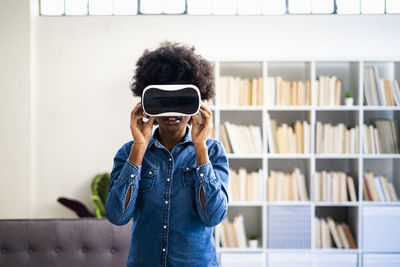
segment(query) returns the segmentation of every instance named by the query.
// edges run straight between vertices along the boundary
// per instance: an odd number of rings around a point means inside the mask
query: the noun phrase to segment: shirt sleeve
[[[229,200],[228,193],[229,171],[229,165],[225,150],[222,144],[216,139],[216,143],[210,148],[209,155],[210,160],[206,163],[196,168],[197,176],[197,182],[195,183],[196,195],[196,204],[199,215],[204,224],[209,227],[213,227],[221,223],[227,214]],[[204,194],[204,209],[201,203],[200,194],[201,188],[203,188]]]
[[[137,198],[141,166],[134,166],[128,159],[129,153],[126,153],[125,145],[119,149],[114,158],[114,162],[112,170],[110,174],[110,185],[105,207],[106,218],[112,223],[118,225],[123,225],[129,222],[133,214]],[[125,200],[130,187],[131,188],[129,201],[125,208]]]

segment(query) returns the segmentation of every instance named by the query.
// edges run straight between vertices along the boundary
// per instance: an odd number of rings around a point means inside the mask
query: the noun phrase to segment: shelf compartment
[[[363,249],[369,250],[382,251],[400,251],[400,242],[399,244],[400,236],[399,226],[400,224],[400,207],[391,207],[365,206],[362,208],[363,224]]]
[[[316,61],[316,80],[321,76],[336,76],[338,80],[342,80],[342,85],[341,102],[343,106],[345,101],[344,96],[346,91],[348,90],[352,92],[355,106],[359,104],[358,99],[359,101],[359,86],[360,88],[359,79],[359,74],[360,62],[330,62]],[[351,108],[353,107],[339,106],[336,108]],[[317,104],[317,101],[313,102]]]
[[[268,248],[283,249],[302,249],[311,248],[311,207],[309,206],[291,205],[293,206],[267,206],[267,238]]]
[[[271,175],[271,171],[279,172],[283,172],[286,174],[290,173],[296,168],[298,168],[300,172],[304,177],[304,181],[306,189],[307,197],[307,201],[309,200],[310,192],[310,178],[309,180],[310,174],[310,160],[306,159],[288,159],[284,161],[277,159],[268,159],[268,176],[266,179],[266,200],[268,200],[268,192],[272,193],[276,196],[278,188],[272,189],[269,192],[268,183],[269,175]],[[300,198],[300,193],[297,186],[296,188],[297,194]],[[282,180],[279,184],[283,187],[285,184]],[[273,200],[268,203],[275,202],[277,200]],[[297,202],[297,200],[287,202]],[[297,179],[295,184],[293,185],[297,185]],[[277,182],[275,179],[275,183]]]
[[[246,237],[247,241],[249,240],[249,236],[254,235],[258,238],[258,249],[262,249],[263,240],[262,227],[262,207],[258,206],[251,206],[245,205],[247,206],[228,206],[228,213],[225,219],[228,219],[229,222],[233,222],[234,218],[239,215],[242,214],[244,218],[244,224]],[[229,248],[222,247],[221,236],[219,236],[220,244],[217,246],[220,248],[227,249]],[[233,247],[228,249],[249,249],[248,242],[245,244],[248,246],[245,248],[237,248]],[[218,233],[221,234],[222,230],[222,226],[221,224]]]
[[[356,156],[359,152],[359,142],[360,138],[359,125],[359,111],[347,111],[340,110],[336,111],[317,111],[316,114],[315,137],[315,149],[316,155],[351,155]],[[339,124],[343,124],[349,135],[349,142],[348,149],[350,150],[345,153],[346,136],[343,132],[342,137],[342,143],[338,144],[332,143],[334,135],[340,133],[340,128],[336,128]],[[354,134],[355,134],[354,138],[351,137],[350,131],[351,130],[347,128],[355,128]],[[328,124],[332,125],[330,126],[331,131],[325,131]],[[338,150],[336,146],[341,146],[342,150]],[[351,149],[352,145],[353,145],[354,150]],[[332,138],[330,140],[329,136]]]
[[[325,220],[328,216],[332,217],[335,223],[339,223],[343,222],[348,225],[353,236],[353,237],[358,249],[359,245],[358,243],[359,237],[359,230],[358,225],[359,219],[358,212],[359,206],[315,206],[315,217],[320,218],[324,218]],[[334,249],[335,244],[332,237],[332,249]],[[342,250],[347,251],[347,249],[341,248],[335,248],[338,250]],[[332,236],[330,232],[328,233]],[[315,226],[315,222],[313,225]],[[315,231],[315,229],[312,230]]]
[[[398,198],[400,195],[400,159],[380,158],[382,159],[363,159],[363,180],[365,176],[365,172],[370,171],[375,175],[373,177],[383,175],[393,184],[394,190]],[[381,201],[377,202],[373,201],[364,201],[363,203],[397,203],[400,201]],[[361,185],[364,187],[364,181]],[[364,189],[363,187],[361,191],[362,193]],[[364,194],[363,197],[364,200]]]
[[[352,177],[353,179],[354,186],[356,198],[357,202],[359,199],[359,171],[358,173],[359,159],[321,159],[317,158],[315,165],[315,172],[312,178],[312,195],[314,202],[316,199],[315,192],[317,184],[316,183],[316,173],[324,170],[328,172],[330,171],[337,172],[343,172],[347,175]],[[350,202],[350,197],[348,185],[347,176],[346,177],[346,189],[348,201],[346,202],[328,202],[331,203],[358,203],[356,202]],[[319,201],[316,203],[323,203],[327,201]],[[321,186],[320,184],[320,189],[322,189]]]
[[[250,203],[248,204],[254,203],[252,205],[261,203],[265,199],[263,187],[264,183],[264,178],[263,163],[261,159],[231,159],[229,163],[230,172],[230,176],[229,193],[233,195],[231,195],[230,201],[232,205],[243,203]],[[244,179],[242,180],[239,178],[238,177],[234,179],[234,171],[240,177],[239,173],[242,168],[246,171],[246,175],[253,172],[257,173],[257,182],[253,184],[254,181],[256,181],[253,177],[249,180],[252,182],[248,183],[248,177],[243,175]],[[243,196],[243,201],[239,201],[241,196]],[[255,201],[247,202],[248,199],[254,200]],[[234,200],[233,196],[236,196],[236,203]],[[241,180],[243,183],[245,184],[241,184]],[[258,199],[254,199],[258,196]]]

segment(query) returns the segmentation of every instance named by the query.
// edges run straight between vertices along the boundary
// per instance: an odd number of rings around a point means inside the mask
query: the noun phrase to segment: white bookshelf
[[[364,233],[364,224],[371,228],[375,219],[371,211],[380,211],[383,215],[387,211],[400,213],[400,202],[375,202],[363,201],[363,174],[367,169],[379,174],[385,174],[393,183],[399,196],[400,189],[400,154],[363,154],[362,148],[363,132],[359,131],[359,144],[360,152],[355,154],[315,154],[315,125],[317,121],[336,123],[343,122],[348,126],[358,125],[359,129],[372,118],[394,118],[400,127],[400,107],[372,106],[364,106],[363,79],[363,67],[376,65],[381,78],[400,80],[400,60],[326,60],[322,59],[310,60],[235,60],[215,59],[216,93],[215,104],[210,107],[214,116],[214,138],[219,139],[219,125],[226,121],[237,124],[262,126],[263,154],[228,154],[230,168],[237,170],[243,166],[249,171],[263,170],[263,179],[261,185],[261,202],[230,202],[227,216],[230,222],[237,214],[243,214],[247,236],[254,234],[258,236],[260,246],[256,249],[244,248],[220,248],[220,224],[214,228],[215,238],[219,261],[222,254],[249,257],[249,253],[265,259],[263,266],[350,266],[354,267],[373,266],[400,266],[400,247],[379,249],[366,247],[364,241],[371,241]],[[266,103],[266,78],[278,75],[289,81],[300,80],[311,80],[311,106],[219,106],[219,76],[238,76],[245,78],[263,77],[263,87],[264,103]],[[283,208],[290,207],[309,207],[310,247],[297,249],[282,249],[268,247],[268,213],[271,208]],[[297,120],[307,120],[311,127],[311,154],[269,154],[266,133],[266,117],[267,111],[271,118],[277,120],[278,125],[283,122],[291,123]],[[323,168],[336,171],[344,171],[354,178],[357,196],[357,202],[313,202],[313,174]],[[305,176],[309,201],[301,202],[267,202],[266,177],[270,170],[289,171],[295,167],[299,167]],[[331,215],[336,219],[341,219],[349,224],[358,247],[357,249],[314,249],[314,215]],[[345,90],[351,90],[354,98],[354,106],[315,106],[315,80],[319,75],[336,76],[343,82],[342,96]],[[389,215],[388,223],[400,223],[400,217]],[[380,259],[381,265],[372,264],[375,259]],[[393,234],[400,239],[400,229]],[[285,259],[296,259],[292,262],[284,263]],[[339,259],[348,260],[347,262],[335,262]],[[399,265],[389,265],[398,261]],[[387,254],[388,263],[384,262]],[[332,263],[326,261],[331,257]],[[386,227],[380,227],[383,232]]]

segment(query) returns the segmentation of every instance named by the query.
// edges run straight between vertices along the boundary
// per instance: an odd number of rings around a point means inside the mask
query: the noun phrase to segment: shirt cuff
[[[138,166],[138,167],[134,165],[128,160],[127,159],[121,171],[120,177],[123,182],[131,183],[131,182],[139,179],[134,179],[138,177],[139,177],[141,169],[142,166]]]
[[[197,173],[197,177],[201,185],[204,185],[215,179],[216,179],[211,162],[212,161],[208,161],[208,162],[200,166],[196,167]]]

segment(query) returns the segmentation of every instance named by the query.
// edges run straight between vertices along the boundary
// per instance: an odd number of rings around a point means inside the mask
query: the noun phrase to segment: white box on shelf
[[[268,267],[312,267],[312,255],[309,253],[277,253],[273,252],[268,254]]]
[[[365,206],[367,207],[363,207],[363,250],[376,250],[383,251],[381,250],[396,251],[400,251],[400,228],[399,230],[400,222],[400,207]]]
[[[330,254],[324,253],[319,253],[315,255],[314,256],[314,267],[338,267],[336,266],[345,267],[357,267],[358,263],[357,258],[358,258],[357,254],[340,254],[334,253]]]
[[[400,254],[364,254],[363,257],[363,267],[396,267],[400,266]]]
[[[257,267],[265,267],[266,265],[266,258],[264,254],[265,253],[228,253],[222,252],[220,256],[220,259],[221,267],[242,267],[246,266]]]

